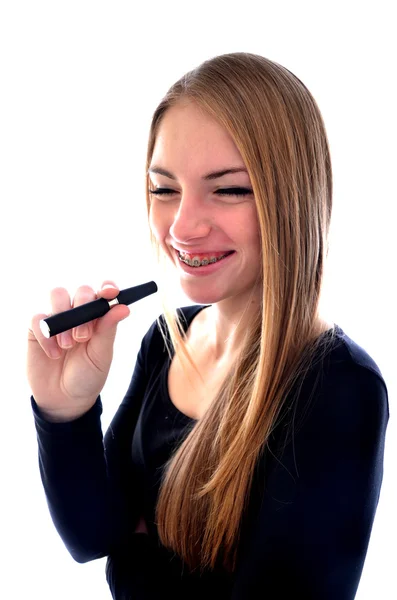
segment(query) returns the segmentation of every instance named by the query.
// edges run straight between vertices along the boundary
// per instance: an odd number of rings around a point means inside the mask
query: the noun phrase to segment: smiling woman
[[[382,484],[384,443],[389,414],[387,386],[374,359],[320,310],[332,207],[332,170],[327,138],[319,107],[303,83],[285,67],[256,54],[234,53],[213,57],[182,77],[171,87],[154,112],[149,135],[146,164],[147,189],[146,200],[151,242],[162,273],[172,268],[179,278],[181,289],[196,305],[175,309],[167,298],[167,277],[161,295],[164,310],[144,335],[128,390],[103,439],[101,427],[101,391],[110,368],[117,323],[127,316],[127,307],[116,306],[81,335],[74,330],[66,340],[44,340],[38,325],[41,315],[34,316],[29,337],[28,368],[43,484],[54,523],[75,561],[84,562],[108,556],[106,574],[113,598],[252,600],[258,597],[317,600],[353,600],[357,591]],[[62,287],[52,292],[53,310],[73,304]],[[73,303],[80,304],[96,293],[86,286],[77,292]],[[97,292],[105,298],[111,290]]]
[[[185,99],[168,109],[159,125],[149,168],[150,227],[158,245],[180,270],[182,289],[186,295],[199,304],[212,303],[210,310],[208,352],[226,357],[235,353],[241,345],[245,325],[259,308],[262,287],[258,284],[261,274],[261,249],[256,204],[248,171],[232,137],[220,123],[194,102]],[[191,260],[191,267],[176,259],[172,247]],[[212,266],[200,266],[200,259],[211,261],[212,256],[214,260]],[[215,258],[231,253],[227,257],[215,263]]]

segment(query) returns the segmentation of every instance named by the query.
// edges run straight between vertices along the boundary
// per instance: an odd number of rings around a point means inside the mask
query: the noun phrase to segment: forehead
[[[219,122],[194,103],[190,102],[173,106],[167,109],[159,126],[153,152],[152,163],[157,163],[164,160],[181,161],[181,164],[190,163],[204,163],[213,165],[216,161],[224,167],[225,161],[243,164],[241,156],[230,134]]]

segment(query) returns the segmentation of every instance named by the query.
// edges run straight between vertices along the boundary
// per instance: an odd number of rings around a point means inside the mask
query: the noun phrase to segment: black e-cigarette
[[[100,298],[82,305],[46,318],[40,321],[40,328],[46,339],[95,319],[104,316],[114,305],[121,304],[129,305],[137,301],[158,291],[158,287],[154,281],[122,290],[115,298],[109,301],[103,298]]]

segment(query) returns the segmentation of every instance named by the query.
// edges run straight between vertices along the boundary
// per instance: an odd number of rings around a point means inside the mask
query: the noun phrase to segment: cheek
[[[255,212],[250,210],[235,216],[232,221],[232,230],[234,226],[234,229],[240,242],[244,245],[251,248],[258,248],[260,245],[260,226]]]
[[[250,237],[251,237],[253,245],[256,247],[260,247],[261,245],[261,237],[259,220],[257,215],[256,210],[252,211],[250,221],[249,229],[251,233]]]
[[[157,207],[155,203],[151,207],[149,214],[149,224],[152,234],[155,238],[158,244],[162,245],[169,234],[169,230],[172,224],[172,215],[163,207]]]
[[[149,225],[152,233],[158,241],[161,241],[162,228],[164,227],[164,220],[159,218],[158,211],[152,205],[150,210],[149,217]]]

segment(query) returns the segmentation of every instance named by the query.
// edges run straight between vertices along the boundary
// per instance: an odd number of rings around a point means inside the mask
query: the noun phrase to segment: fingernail
[[[76,328],[76,330],[75,337],[78,339],[83,339],[87,337],[88,337],[89,329],[87,325],[81,325]]]
[[[62,352],[60,348],[58,347],[56,348],[51,348],[49,351],[50,357],[53,359],[59,359],[62,354]]]
[[[70,333],[64,332],[61,335],[61,344],[63,348],[67,348],[72,347],[73,343],[72,338]]]
[[[115,289],[115,286],[111,284],[104,284],[101,289],[103,290],[105,289],[112,288],[110,289]]]

